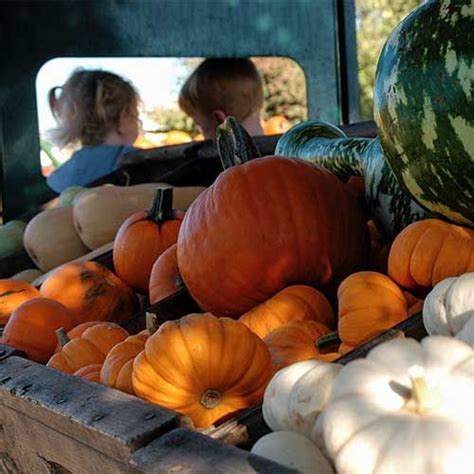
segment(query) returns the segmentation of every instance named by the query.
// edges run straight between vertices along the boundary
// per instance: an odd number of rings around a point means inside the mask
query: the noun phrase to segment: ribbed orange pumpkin
[[[74,372],[73,375],[95,383],[100,383],[100,375],[102,364],[93,364],[81,368]]]
[[[62,327],[68,330],[75,326],[76,320],[73,313],[67,308],[59,302],[49,299],[40,297],[29,300],[18,306],[12,314],[4,329],[2,343],[23,351],[27,354],[30,359],[39,362],[43,363],[47,362],[55,350],[56,342],[56,330]]]
[[[131,318],[136,304],[136,297],[133,291],[112,272],[98,262],[72,262],[60,266],[47,277],[40,289],[42,295],[60,302],[73,311],[78,322],[99,321],[110,321],[121,322]]]
[[[6,324],[10,316],[16,308],[25,302],[34,298],[37,298],[42,296],[38,290],[33,286],[23,281],[8,279],[0,279],[0,324],[2,325]]]
[[[120,278],[134,289],[142,293],[147,293],[148,289],[151,270],[157,258],[172,245],[176,243],[179,229],[184,215],[183,211],[172,210],[173,196],[173,188],[158,189],[151,210],[137,212],[125,220],[118,231],[114,241],[113,258],[115,271]]]
[[[226,318],[217,318],[210,314],[192,314],[175,321],[169,321],[163,324],[154,335],[147,340],[144,350],[135,359],[133,370],[133,386],[137,395],[152,402],[190,417],[197,428],[208,426],[240,410],[257,404],[262,400],[264,390],[272,374],[270,355],[265,343],[240,322]]]
[[[356,346],[372,338],[407,318],[407,302],[401,289],[387,276],[374,272],[363,271],[353,274],[344,280],[338,288],[339,315],[338,324],[338,333],[342,342],[349,346]]]
[[[212,186],[203,191],[188,209],[179,233],[177,255],[180,274],[193,297],[202,309],[219,316],[238,317],[289,285],[299,283],[322,288],[365,266],[368,250],[368,231],[364,216],[352,193],[335,175],[304,160],[269,156],[232,167],[221,173]],[[236,151],[234,147],[239,138],[230,130],[229,145],[219,146],[222,162],[235,161]],[[229,126],[228,118],[223,126]]]
[[[114,346],[107,355],[100,372],[100,382],[103,384],[130,394],[135,394],[132,381],[132,377],[133,363],[136,356],[143,351],[146,342],[149,336],[155,333],[158,328],[155,314],[147,313],[146,318],[147,329],[138,334],[129,336],[128,338]]]
[[[264,338],[264,341],[268,346],[271,356],[273,369],[277,370],[297,362],[310,359],[317,359],[330,362],[342,356],[336,352],[323,353],[323,350],[319,349],[316,344],[320,337],[330,333],[331,331],[328,327],[318,322],[305,320],[306,321],[293,321],[273,331]]]
[[[81,336],[65,342],[60,352],[55,353],[48,361],[47,366],[69,374],[73,374],[80,369],[91,365],[98,364],[102,365],[108,352],[117,344],[128,337],[127,331],[116,324],[108,322],[101,322],[86,329]]]
[[[68,339],[74,339],[78,337],[81,337],[85,330],[92,326],[102,323],[99,321],[90,321],[88,322],[79,324],[67,332],[67,335]],[[60,352],[62,348],[62,345],[58,341],[54,352]],[[57,341],[57,337],[55,336],[55,337]]]
[[[474,271],[474,231],[466,228],[435,219],[428,219],[410,224],[395,238],[390,251],[388,265],[388,275],[403,288],[415,290],[431,288],[445,278],[457,276],[465,273]]]
[[[252,309],[241,317],[239,320],[262,339],[276,329],[292,321],[312,320],[323,324],[329,327],[333,327],[334,323],[334,316],[331,306],[325,296],[320,292],[314,288],[303,285],[293,285],[282,290],[268,300]]]
[[[149,298],[151,305],[166,298],[177,292],[179,289],[178,283],[179,273],[176,254],[177,246],[175,243],[159,256],[153,266],[150,277],[149,286]]]

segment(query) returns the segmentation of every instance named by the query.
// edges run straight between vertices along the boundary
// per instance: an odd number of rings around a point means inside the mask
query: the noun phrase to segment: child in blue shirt
[[[70,159],[47,178],[48,185],[58,193],[73,185],[85,185],[117,169],[119,156],[134,149],[132,145],[138,136],[139,128],[138,110],[139,96],[132,84],[115,74],[106,71],[77,69],[71,75],[62,87],[56,87],[50,90],[48,98],[51,110],[58,123],[58,128],[52,131],[53,139],[61,146],[68,144],[79,144],[82,148],[72,154]]]

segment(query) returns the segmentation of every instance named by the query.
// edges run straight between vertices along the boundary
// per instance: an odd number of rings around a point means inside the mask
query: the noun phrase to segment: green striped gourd
[[[387,234],[393,236],[409,223],[433,214],[459,224],[474,225],[474,14],[474,0],[439,0],[422,4],[398,25],[387,40],[378,62],[374,93],[374,115],[379,131],[378,139],[347,139],[337,127],[314,122],[302,124],[288,131],[280,140],[276,149],[277,154],[304,158],[328,168],[343,178],[351,174],[362,174],[365,180],[367,201],[373,216]],[[409,192],[415,203],[403,191]]]
[[[410,223],[426,217],[424,210],[404,191],[389,166],[381,147],[379,139],[355,138],[349,138],[337,127],[323,122],[311,121],[297,125],[284,134],[277,143],[275,155],[298,157],[310,161],[331,171],[344,180],[353,175],[362,175],[364,179],[367,205],[371,215],[387,238],[394,236]]]
[[[387,40],[378,62],[374,93],[374,114],[385,155],[395,173],[411,194],[422,206],[456,223],[474,226],[474,0],[438,0],[425,3],[415,10],[398,25]]]

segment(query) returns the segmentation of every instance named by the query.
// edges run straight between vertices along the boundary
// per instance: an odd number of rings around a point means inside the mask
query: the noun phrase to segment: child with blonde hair
[[[244,126],[251,135],[263,135],[260,115],[263,104],[263,89],[262,80],[254,63],[249,58],[211,58],[203,61],[193,72],[181,88],[179,99],[179,105],[182,110],[195,121],[205,138],[215,140],[216,127],[224,121],[227,116],[233,116]]]
[[[115,170],[118,166],[118,160],[121,155],[134,149],[132,145],[139,134],[139,120],[138,115],[139,95],[131,83],[117,75],[107,71],[76,69],[62,86],[50,89],[48,97],[50,107],[59,127],[50,133],[59,146],[72,145],[81,145],[80,149],[74,153],[70,159],[47,178],[47,183],[54,191],[60,192],[72,185],[85,185]]]

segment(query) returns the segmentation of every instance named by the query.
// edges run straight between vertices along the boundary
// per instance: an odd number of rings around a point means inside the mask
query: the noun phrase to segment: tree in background
[[[398,23],[420,4],[420,0],[356,0],[358,64],[359,72],[361,120],[369,120],[373,118],[373,92],[377,62],[383,46],[388,36]]]

